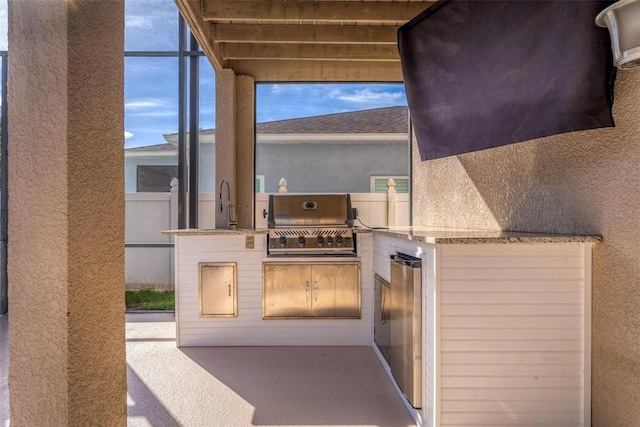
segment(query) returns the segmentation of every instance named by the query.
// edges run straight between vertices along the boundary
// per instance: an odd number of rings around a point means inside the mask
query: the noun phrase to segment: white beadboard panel
[[[578,339],[564,341],[552,340],[512,340],[506,339],[504,340],[442,340],[441,347],[443,353],[449,352],[467,352],[471,351],[476,352],[512,351],[535,352],[548,351],[553,352],[566,351],[570,352],[582,350],[582,341]],[[443,364],[447,363],[445,355],[443,354]]]
[[[556,388],[561,389],[565,388],[572,389],[579,388],[581,384],[581,375],[571,376],[540,376],[536,375],[520,376],[499,376],[495,375],[481,376],[468,376],[470,375],[459,376],[443,375],[442,384],[442,389],[451,388],[496,388],[500,389],[517,388],[523,388],[534,389],[539,388],[543,389],[548,388]]]
[[[474,316],[478,315],[511,316],[533,316],[535,315],[542,316],[553,315],[551,316],[568,315],[581,315],[584,307],[580,304],[507,304],[503,305],[499,304],[449,304],[442,306],[442,316]],[[502,318],[503,322],[508,320]]]
[[[478,280],[492,280],[497,281],[520,280],[537,280],[541,281],[550,280],[574,280],[577,278],[582,279],[583,268],[568,267],[566,268],[546,268],[542,267],[534,268],[525,268],[511,267],[506,258],[504,267],[476,268],[442,268],[442,280],[467,280],[471,281]]]
[[[491,408],[490,402],[511,402],[518,401],[522,402],[561,401],[569,402],[574,401],[579,401],[581,391],[579,387],[571,388],[524,388],[520,387],[508,388],[482,388],[474,389],[465,387],[463,388],[447,388],[442,390],[443,407],[447,402],[464,401],[471,401],[484,402],[488,405],[487,408]]]
[[[360,236],[358,241],[360,256],[356,259],[361,265],[361,319],[315,319],[293,320],[262,320],[262,264],[266,259],[266,235],[254,235],[254,249],[245,249],[245,235],[225,235],[201,236],[178,236],[176,249],[177,261],[177,307],[176,314],[179,340],[178,346],[301,345],[370,345],[372,338],[373,299],[372,235]],[[198,264],[202,262],[236,262],[238,267],[238,316],[234,318],[200,318],[198,314]],[[353,258],[343,260],[350,263]],[[341,260],[332,258],[336,263]]]
[[[584,376],[584,345],[585,315],[585,272],[583,244],[518,244],[440,245],[440,320],[441,426],[482,425],[583,425],[583,395],[585,387],[590,387]]]
[[[452,376],[494,376],[499,377],[508,376],[510,377],[515,376],[536,375],[543,370],[547,375],[562,376],[575,376],[576,368],[577,363],[569,364],[561,364],[556,363],[552,364],[488,364],[484,365],[480,364],[443,364],[441,368],[443,375]]]
[[[561,351],[551,351],[531,352],[514,351],[510,352],[506,351],[481,352],[456,352],[447,354],[447,364],[442,366],[449,366],[455,364],[484,365],[492,364],[501,365],[514,365],[547,364],[551,365],[556,364],[579,364],[582,357],[582,350],[573,352]]]
[[[485,244],[447,244],[439,245],[439,248],[442,252],[443,258],[469,256],[472,257],[500,257],[509,258],[522,256],[527,257],[554,256],[555,257],[573,257],[580,256],[581,243],[549,243],[529,244],[507,243],[493,244],[487,243]],[[443,263],[450,262],[444,259]]]
[[[575,412],[530,412],[520,413],[506,409],[498,413],[443,413],[442,418],[443,425],[472,426],[512,426],[517,425],[531,427],[539,425],[543,425],[556,427],[564,425],[575,426],[580,423],[580,419]]]
[[[510,317],[508,327],[512,329],[523,328],[523,329],[534,328],[582,328],[583,320],[580,315],[568,316],[564,315],[553,316],[549,315],[545,316],[531,316],[519,315]],[[492,328],[504,321],[504,317],[495,314],[484,316],[448,316],[441,319],[442,328],[462,328],[471,329]]]
[[[461,328],[445,328],[441,333],[442,340],[546,340],[575,340],[578,335],[582,332],[582,328],[556,328],[522,329],[500,328],[469,329]]]
[[[581,409],[578,401],[574,400],[555,400],[525,401],[493,401],[487,402],[470,400],[450,401],[444,402],[442,408],[443,412],[460,413],[498,413],[502,412],[511,413],[528,413],[551,412],[571,412],[575,413]]]
[[[505,265],[507,260],[510,267],[515,268],[582,268],[583,259],[579,256],[551,256],[547,255],[541,256],[486,256],[451,256],[442,260],[442,268],[501,268]]]
[[[538,304],[573,304],[582,305],[582,292],[576,291],[574,292],[553,293],[549,292],[526,293],[510,292],[506,293],[502,292],[477,292],[473,293],[463,292],[447,292],[442,294],[442,303],[445,304]]]
[[[525,293],[548,292],[569,292],[582,288],[583,284],[582,279],[574,280],[516,280],[507,281],[497,280],[473,280],[472,284],[467,280],[447,280],[447,288],[449,292],[464,292],[468,293],[479,292],[512,292]]]

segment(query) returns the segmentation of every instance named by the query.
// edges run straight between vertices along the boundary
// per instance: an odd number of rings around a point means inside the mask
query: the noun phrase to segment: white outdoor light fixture
[[[595,23],[601,27],[607,27],[610,33],[614,64],[617,68],[629,68],[640,67],[640,0],[620,0],[600,12],[595,19]]]

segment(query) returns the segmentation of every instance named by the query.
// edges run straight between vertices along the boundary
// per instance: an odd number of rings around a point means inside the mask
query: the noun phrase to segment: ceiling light
[[[613,54],[614,66],[621,68],[629,68],[640,67],[640,0],[620,0],[600,12],[597,16],[595,20],[596,25],[608,28],[610,35]]]

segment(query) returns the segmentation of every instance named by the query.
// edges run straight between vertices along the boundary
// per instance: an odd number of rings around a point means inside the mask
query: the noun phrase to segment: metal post
[[[199,166],[198,168],[199,138],[199,65],[198,44],[194,36],[190,32],[189,73],[190,73],[189,80],[190,84],[189,93],[189,228],[198,228],[198,201],[199,195],[198,182]]]
[[[413,150],[413,125],[410,113],[407,108],[408,120],[408,140],[409,148],[408,152],[409,158],[409,168],[408,197],[408,202],[409,224],[411,227],[413,224],[412,202],[413,198],[413,170],[412,166]]]
[[[187,228],[187,220],[186,209],[188,181],[187,155],[186,132],[186,120],[187,116],[186,103],[187,92],[186,79],[186,58],[185,54],[186,48],[186,26],[183,18],[179,15],[179,52],[178,59],[179,63],[178,84],[178,186],[178,228],[183,229]]]
[[[0,314],[6,314],[8,309],[8,285],[7,262],[8,224],[8,144],[7,118],[8,116],[7,99],[7,88],[8,58],[7,53],[3,52],[1,57],[2,63],[2,98],[0,133],[0,205]]]

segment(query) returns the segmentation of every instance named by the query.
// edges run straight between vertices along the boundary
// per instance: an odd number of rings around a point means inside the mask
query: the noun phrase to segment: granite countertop
[[[602,237],[593,235],[578,235],[543,233],[536,233],[490,230],[480,230],[426,227],[374,227],[370,228],[356,227],[355,231],[359,233],[371,233],[388,236],[398,239],[431,244],[459,244],[516,243],[596,243],[602,241]],[[185,229],[181,230],[171,230],[163,231],[163,234],[181,236],[208,235],[253,235],[268,234],[270,229],[236,229],[232,230],[222,229]]]
[[[372,230],[375,234],[384,235],[399,239],[432,244],[470,244],[503,243],[595,243],[602,241],[602,237],[593,235],[578,235],[543,233],[536,233],[490,230],[482,230],[460,229],[429,227],[394,227],[390,228],[373,228]]]
[[[167,230],[162,232],[162,234],[169,235],[184,236],[207,235],[251,235],[268,234],[269,230],[267,229],[197,229],[181,229],[177,230]]]

